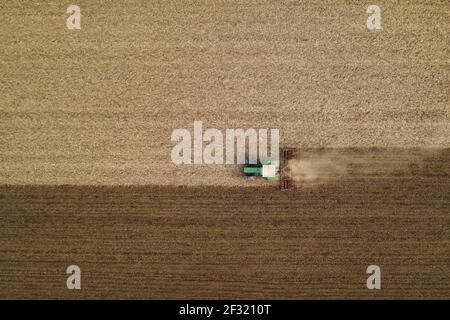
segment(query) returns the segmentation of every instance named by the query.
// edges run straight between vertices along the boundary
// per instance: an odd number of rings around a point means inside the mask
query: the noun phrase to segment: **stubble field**
[[[358,1],[339,1],[323,0],[306,3],[291,1],[131,1],[124,2],[78,1],[82,15],[81,30],[66,30],[66,4],[57,2],[8,1],[0,4],[1,35],[0,124],[0,181],[7,184],[144,185],[243,185],[231,166],[176,166],[171,162],[170,151],[174,144],[170,139],[172,131],[179,128],[192,129],[194,120],[202,121],[205,128],[279,128],[282,146],[301,148],[340,147],[450,148],[449,92],[448,87],[449,48],[448,43],[450,6],[448,1],[378,1],[382,14],[382,31],[367,30],[367,5]]]

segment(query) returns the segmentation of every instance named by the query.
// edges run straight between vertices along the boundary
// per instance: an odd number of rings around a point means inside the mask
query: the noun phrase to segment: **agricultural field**
[[[125,4],[106,1],[79,1],[82,14],[81,30],[66,30],[66,3],[10,1],[0,4],[0,19],[5,22],[0,30],[2,59],[0,69],[0,180],[3,184],[148,185],[213,185],[236,186],[245,184],[236,175],[234,166],[175,166],[169,155],[175,143],[170,140],[172,131],[181,127],[192,131],[194,120],[202,121],[205,128],[256,128],[279,128],[282,145],[296,148],[381,147],[423,147],[450,148],[450,125],[448,81],[449,53],[448,41],[450,4],[446,1],[381,1],[377,4],[383,9],[383,30],[367,30],[367,6],[359,1],[344,1],[340,4],[330,0],[312,1],[240,1],[129,1]]]
[[[360,162],[349,165],[346,176],[329,176],[328,182],[300,186],[293,192],[281,192],[275,187],[216,187],[124,186],[5,186],[0,188],[0,298],[132,298],[171,299],[222,298],[234,299],[367,298],[449,298],[450,291],[448,255],[450,248],[449,229],[450,149],[432,153],[418,165],[410,160],[423,155],[423,151],[417,150],[408,154],[393,150],[357,150],[344,150],[347,155],[364,154],[380,166],[371,166],[371,171]],[[67,290],[64,285],[66,278],[65,267],[76,261],[82,270],[82,290]],[[375,263],[382,266],[382,290],[366,290],[366,267]],[[394,163],[397,168],[386,168],[382,163]]]
[[[367,4],[357,0],[279,1],[178,0],[126,1],[80,0],[81,29],[67,30],[68,2],[3,1],[0,5],[0,283],[0,299],[23,298],[82,298],[223,299],[382,298],[450,299],[450,122],[449,61],[450,5],[447,0],[376,1],[381,10],[382,29],[367,29]],[[289,162],[296,188],[291,192],[281,192],[276,181],[244,180],[242,164],[175,164],[170,155],[176,143],[170,138],[174,130],[185,129],[193,134],[195,121],[201,121],[204,129],[279,129],[281,147],[297,148],[299,154]],[[82,290],[68,290],[66,268],[73,263],[82,269]],[[366,267],[379,264],[382,271],[382,290],[368,290]]]

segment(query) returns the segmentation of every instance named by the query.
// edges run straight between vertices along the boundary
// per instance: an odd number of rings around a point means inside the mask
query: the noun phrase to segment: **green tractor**
[[[244,179],[248,180],[252,180],[259,176],[267,180],[273,180],[277,181],[280,180],[279,165],[279,161],[268,161],[264,163],[252,164],[246,164],[244,167]]]
[[[258,177],[261,177],[267,180],[274,181],[279,181],[280,190],[285,191],[289,191],[293,190],[294,185],[294,181],[291,176],[291,172],[288,163],[291,159],[295,157],[296,153],[296,149],[290,148],[283,148],[280,154],[281,164],[279,160],[273,161],[259,162],[256,164],[245,164],[244,169],[244,179],[248,180],[252,180]]]

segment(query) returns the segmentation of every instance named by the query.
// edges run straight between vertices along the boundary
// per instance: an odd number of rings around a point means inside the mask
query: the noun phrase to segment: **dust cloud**
[[[347,175],[366,177],[373,176],[394,175],[398,176],[413,175],[427,170],[426,166],[427,160],[439,151],[435,149],[403,149],[399,148],[385,149],[370,148],[364,149],[357,149],[349,148],[347,149],[313,149],[305,150],[299,154],[296,159],[291,159],[289,163],[292,178],[298,182],[305,184],[316,184],[325,183],[330,180],[343,178]],[[442,168],[443,174],[447,174],[448,169]]]
[[[290,161],[289,164],[291,171],[291,175],[294,180],[303,182],[304,183],[323,183],[330,179],[345,175],[348,173],[348,169],[351,159],[347,156],[338,154],[335,152],[327,152],[323,153],[308,153]]]

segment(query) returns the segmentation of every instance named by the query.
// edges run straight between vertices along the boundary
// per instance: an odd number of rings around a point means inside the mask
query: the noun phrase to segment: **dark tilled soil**
[[[421,164],[408,170],[380,171],[360,176],[355,168],[339,178],[321,184],[299,186],[294,193],[282,193],[273,188],[184,188],[180,187],[6,186],[0,187],[0,298],[263,298],[267,299],[336,298],[450,298],[449,233],[450,213],[450,153],[449,149],[436,152]],[[71,263],[81,266],[82,290],[66,290],[66,269]],[[372,264],[380,265],[382,275],[382,290],[366,289],[366,267]]]

